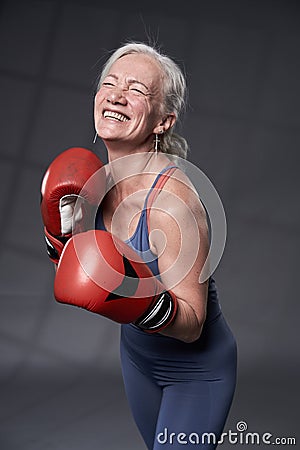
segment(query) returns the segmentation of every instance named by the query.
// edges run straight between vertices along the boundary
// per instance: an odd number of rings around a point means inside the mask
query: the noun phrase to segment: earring
[[[156,153],[158,152],[160,145],[159,146],[160,142],[159,135],[157,134],[155,134],[154,149]]]
[[[93,144],[95,144],[97,139],[97,132],[96,132],[94,137]]]
[[[158,134],[155,134],[154,149],[156,153],[159,151],[160,151],[160,139]],[[163,134],[163,130],[160,130],[159,133],[162,134]]]

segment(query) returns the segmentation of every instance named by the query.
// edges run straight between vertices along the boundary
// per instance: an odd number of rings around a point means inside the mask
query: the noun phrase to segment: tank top
[[[158,257],[150,250],[149,235],[149,216],[151,207],[155,199],[169,178],[178,167],[174,165],[172,166],[169,165],[160,171],[156,177],[146,196],[139,220],[136,228],[132,236],[128,239],[124,241],[138,253],[151,270],[153,274],[159,278]],[[214,280],[211,276],[209,279],[208,292],[206,324],[218,316],[221,312],[216,285]],[[101,205],[100,205],[97,212],[95,222],[95,228],[101,230],[107,231],[104,224]]]

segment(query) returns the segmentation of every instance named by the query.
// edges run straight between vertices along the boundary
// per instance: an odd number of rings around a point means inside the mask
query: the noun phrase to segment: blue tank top
[[[156,255],[151,251],[149,241],[148,218],[148,214],[150,210],[148,205],[150,197],[158,193],[159,185],[162,187],[165,182],[161,183],[163,175],[165,179],[171,175],[178,167],[176,166],[167,166],[157,175],[146,197],[140,217],[136,228],[132,236],[128,239],[125,242],[134,249],[136,253],[138,253],[151,270],[153,274],[159,277],[158,259]],[[211,276],[209,279],[208,293],[207,314],[206,323],[209,322],[219,315],[221,311],[218,299],[217,289],[214,280]],[[101,230],[107,231],[104,224],[101,206],[101,204],[97,212],[95,222],[95,228]]]

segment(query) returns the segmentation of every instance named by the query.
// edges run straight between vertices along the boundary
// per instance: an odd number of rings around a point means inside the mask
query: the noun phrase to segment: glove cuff
[[[149,333],[153,333],[162,331],[165,328],[174,320],[177,310],[178,303],[175,295],[170,291],[164,291],[157,295],[154,302],[151,306],[134,324],[141,329]]]
[[[45,226],[44,229],[44,236],[46,244],[47,252],[50,259],[50,260],[56,264],[58,264],[62,251],[69,237],[63,237],[59,238],[54,236],[48,232],[48,231]]]

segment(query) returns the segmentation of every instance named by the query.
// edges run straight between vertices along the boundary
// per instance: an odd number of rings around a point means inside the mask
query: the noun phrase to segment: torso
[[[161,192],[151,189],[156,179],[162,178],[159,170],[156,174],[143,174],[143,177],[136,176],[135,182],[131,184],[131,192],[128,189],[125,196],[125,190],[121,191],[114,187],[107,193],[98,210],[96,221],[96,229],[103,229],[112,233],[124,241],[137,251],[145,262],[149,267],[154,275],[160,277],[157,253],[155,247],[155,243],[152,243],[149,234],[155,227],[155,219],[151,221],[151,228],[149,224],[146,207],[149,207],[149,199],[152,192]],[[214,280],[210,277],[208,291],[207,318],[206,323],[216,318],[220,313],[220,308]],[[167,192],[172,191],[172,182],[168,184],[168,177],[164,177],[168,188],[163,187]],[[180,178],[181,171],[175,169],[176,173]],[[155,218],[155,212],[153,215],[153,208],[150,208],[151,213]],[[170,161],[165,167],[172,165]],[[144,203],[147,198],[147,204]]]
[[[114,186],[106,195],[101,203],[102,217],[103,224],[106,230],[110,232],[124,241],[128,241],[134,235],[141,217],[142,211],[144,207],[146,198],[160,171],[156,173],[145,173],[132,177],[129,189],[127,185],[124,190],[118,189],[118,186]],[[155,244],[149,238],[149,245],[152,252],[156,254]],[[172,163],[168,163],[160,169],[163,169]]]
[[[141,178],[140,183],[136,183],[131,192],[118,192],[117,187],[113,187],[106,195],[102,203],[102,209],[103,221],[106,229],[123,240],[126,240],[130,238],[134,232],[138,223],[148,190],[150,189],[151,181],[145,184],[145,179]],[[152,183],[156,175],[143,175],[143,178],[152,179]]]

